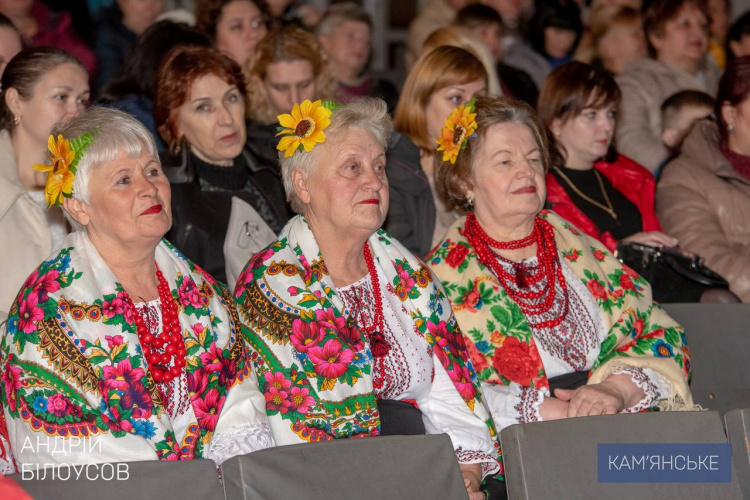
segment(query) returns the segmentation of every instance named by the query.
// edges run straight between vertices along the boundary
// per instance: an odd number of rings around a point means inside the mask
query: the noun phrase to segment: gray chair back
[[[725,421],[728,438],[732,446],[732,459],[743,494],[746,498],[750,498],[750,409],[737,409],[728,412],[725,416]]]
[[[57,500],[122,500],[145,499],[174,500],[225,500],[216,465],[212,460],[168,461],[157,461],[128,462],[69,466],[59,466],[53,469],[47,469],[37,472],[34,467],[34,479],[27,479],[32,475],[30,470],[25,474],[20,473],[8,476],[17,482],[29,495],[38,500],[52,499]]]
[[[234,500],[268,500],[275,499],[333,500],[337,499],[370,500],[421,499],[466,499],[467,495],[450,438],[446,435],[417,435],[413,436],[391,436],[361,439],[346,439],[276,447],[233,458],[223,463],[221,468],[226,498]]]
[[[553,499],[557,500],[612,499],[666,500],[692,498],[724,500],[742,499],[735,471],[731,483],[601,483],[598,479],[598,443],[727,443],[721,420],[717,412],[652,412],[575,418],[510,426],[502,430],[500,435],[503,451],[507,484],[510,500]]]
[[[691,355],[692,374],[691,387],[694,402],[707,409],[716,410],[722,415],[733,409],[750,407],[750,365],[747,361],[750,357],[750,304],[665,304],[664,307],[668,314],[685,328]]]

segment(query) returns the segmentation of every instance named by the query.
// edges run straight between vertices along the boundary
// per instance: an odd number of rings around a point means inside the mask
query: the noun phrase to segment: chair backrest
[[[721,415],[733,409],[750,407],[750,365],[747,361],[750,357],[750,345],[748,333],[750,326],[750,304],[665,304],[664,307],[668,314],[685,328],[691,355],[692,374],[691,391],[695,402],[705,408],[719,411]]]
[[[736,409],[726,413],[725,417],[725,421],[728,438],[732,446],[732,459],[743,494],[746,498],[750,498],[750,409]]]
[[[598,443],[726,443],[722,422],[717,412],[652,412],[575,418],[510,426],[502,430],[501,436],[509,498],[519,500],[554,498],[560,500],[636,498],[640,500],[652,499],[657,500],[692,498],[726,500],[742,498],[736,475],[733,470],[732,483],[612,483],[598,482]]]
[[[316,500],[350,499],[373,500],[409,498],[422,499],[466,499],[466,492],[450,438],[446,435],[420,435],[416,436],[394,436],[360,439],[343,439],[323,442],[275,447],[228,460],[221,465],[226,498],[236,500],[295,499]]]
[[[13,479],[32,497],[38,499],[73,500],[125,500],[142,499],[177,500],[199,499],[204,500],[224,500],[224,496],[215,462],[211,460],[169,461],[157,461],[125,462],[110,464],[95,464],[65,465],[38,471],[36,467],[25,472],[7,476]]]

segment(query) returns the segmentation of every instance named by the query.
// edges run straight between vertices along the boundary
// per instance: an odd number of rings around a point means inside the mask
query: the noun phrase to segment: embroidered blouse
[[[496,471],[495,449],[486,439],[486,426],[476,418],[466,405],[431,348],[419,331],[378,267],[378,276],[383,297],[384,337],[391,348],[386,355],[373,360],[373,391],[378,399],[405,400],[415,401],[422,414],[428,434],[447,433],[452,439],[458,461],[462,463],[482,463],[485,474]],[[347,311],[359,325],[373,325],[376,310],[371,278],[367,275],[353,284],[336,289]]]

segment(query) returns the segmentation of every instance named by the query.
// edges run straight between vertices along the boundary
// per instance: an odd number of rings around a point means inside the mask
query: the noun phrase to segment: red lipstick
[[[361,204],[378,204],[381,202],[377,199],[367,199],[360,202],[358,203]]]
[[[161,205],[157,204],[147,209],[140,214],[143,215],[148,215],[161,213],[163,209]]]
[[[511,193],[513,194],[532,194],[537,192],[537,190],[536,186],[530,185],[532,186],[527,186],[516,190]]]

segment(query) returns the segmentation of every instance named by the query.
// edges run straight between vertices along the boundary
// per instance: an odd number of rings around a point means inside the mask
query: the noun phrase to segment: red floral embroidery
[[[457,268],[465,259],[469,252],[469,250],[465,245],[458,244],[452,248],[446,257],[446,263],[453,268]]]
[[[586,285],[588,289],[596,299],[605,299],[607,296],[606,290],[604,288],[598,281],[594,279],[590,279]]]
[[[506,337],[500,347],[496,348],[492,358],[492,364],[498,374],[513,382],[519,383],[524,386],[529,386],[539,370],[540,360],[535,350],[533,350],[529,344],[523,343],[514,337]]]

